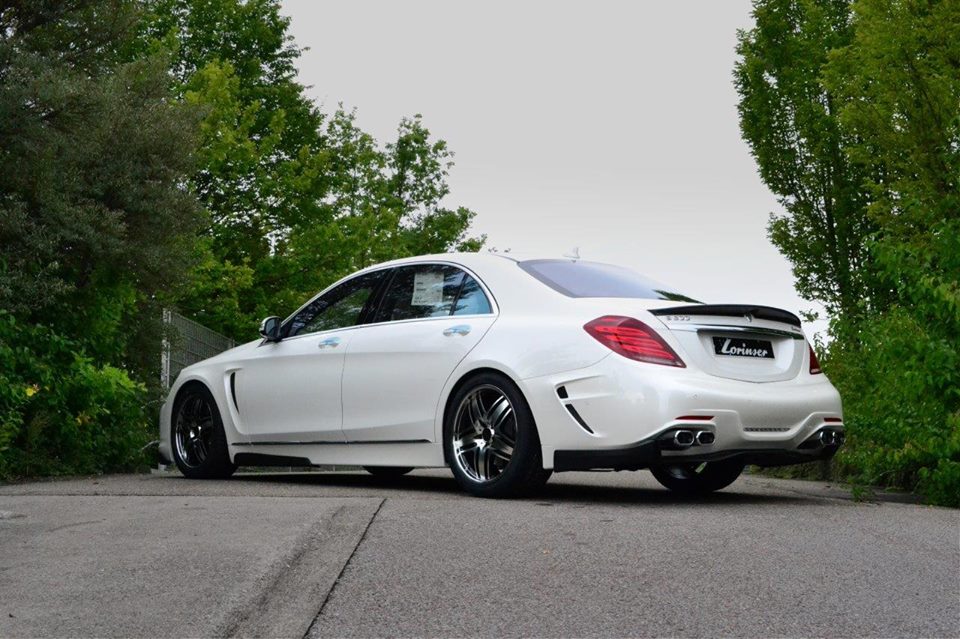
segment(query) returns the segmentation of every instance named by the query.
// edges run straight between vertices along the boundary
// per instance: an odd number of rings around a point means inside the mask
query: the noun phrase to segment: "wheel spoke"
[[[456,449],[460,454],[466,453],[471,451],[478,447],[479,443],[477,439],[473,438],[459,440],[455,443]]]
[[[516,443],[514,434],[509,432],[505,429],[501,429],[496,432],[496,438],[494,439],[498,439],[505,444],[511,448],[515,447]],[[512,455],[512,449],[511,452]]]
[[[484,412],[479,400],[479,392],[470,397],[468,407],[471,426],[478,434],[482,432],[484,421]]]
[[[490,408],[485,415],[485,420],[487,425],[494,429],[499,428],[502,423],[509,417],[512,411],[509,401],[505,396],[501,396]]]
[[[508,464],[511,458],[511,454],[503,450],[497,448],[492,446],[487,449],[489,457],[499,459]]]
[[[475,465],[478,477],[484,481],[490,478],[488,471],[488,462],[489,456],[485,447],[478,447],[477,450],[475,460]]]
[[[202,463],[206,458],[206,447],[203,441],[198,437],[193,442],[193,449],[198,463]]]
[[[477,453],[480,448],[474,448],[467,451],[458,453],[458,458],[461,468],[470,476],[475,479],[479,479],[479,475],[477,469]]]
[[[490,450],[506,461],[509,461],[513,454],[514,450],[513,446],[496,436],[491,442],[490,447],[489,445]]]

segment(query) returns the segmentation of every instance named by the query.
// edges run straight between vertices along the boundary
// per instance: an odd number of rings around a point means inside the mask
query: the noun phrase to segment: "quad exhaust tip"
[[[715,439],[715,434],[711,431],[702,430],[696,433],[696,440],[698,444],[703,445],[709,445],[714,443]]]
[[[811,449],[822,448],[839,447],[843,445],[845,440],[845,433],[841,430],[829,428],[824,428],[817,432],[802,443],[799,447],[801,449]]]
[[[680,448],[685,448],[694,444],[695,440],[695,436],[693,432],[689,430],[677,430],[674,434],[673,439],[673,443]]]
[[[707,430],[700,430],[696,431],[688,429],[678,429],[666,432],[660,438],[661,446],[668,449],[686,449],[695,445],[709,445],[715,442],[715,433]]]

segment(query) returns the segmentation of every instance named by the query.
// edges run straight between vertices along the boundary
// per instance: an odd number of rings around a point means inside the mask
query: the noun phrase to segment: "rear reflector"
[[[824,422],[829,423],[842,423],[842,418],[836,417],[826,417],[825,419],[824,417]]]
[[[677,367],[685,367],[684,363],[671,347],[651,328],[637,319],[623,316],[603,316],[583,325],[586,331],[601,343],[624,357],[638,361]]]
[[[821,374],[822,370],[819,362],[815,352],[810,344],[808,342],[809,357],[810,363],[809,370],[810,374]]]
[[[673,421],[709,421],[713,420],[713,416],[701,415],[687,415],[678,417]]]

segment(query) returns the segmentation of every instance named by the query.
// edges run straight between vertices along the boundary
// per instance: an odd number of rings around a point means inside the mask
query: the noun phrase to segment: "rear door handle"
[[[450,327],[444,330],[443,333],[445,336],[449,336],[458,335],[464,336],[470,333],[471,327],[468,325],[455,325],[457,326]]]
[[[322,340],[318,343],[318,347],[322,349],[327,347],[333,348],[337,347],[342,340],[338,337],[329,337]]]

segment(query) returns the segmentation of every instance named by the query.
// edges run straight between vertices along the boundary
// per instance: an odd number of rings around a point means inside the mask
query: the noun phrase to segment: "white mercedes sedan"
[[[664,487],[686,494],[700,494],[729,486],[748,464],[774,466],[830,458],[844,441],[840,396],[823,374],[794,314],[774,308],[749,304],[703,304],[623,267],[575,259],[520,259],[509,254],[453,253],[404,259],[369,267],[331,285],[284,320],[271,316],[261,323],[260,338],[184,369],[174,383],[160,416],[160,452],[189,478],[224,478],[241,466],[357,465],[384,477],[402,475],[417,467],[450,467],[460,485],[475,496],[510,496],[542,485],[554,471],[649,469]]]

